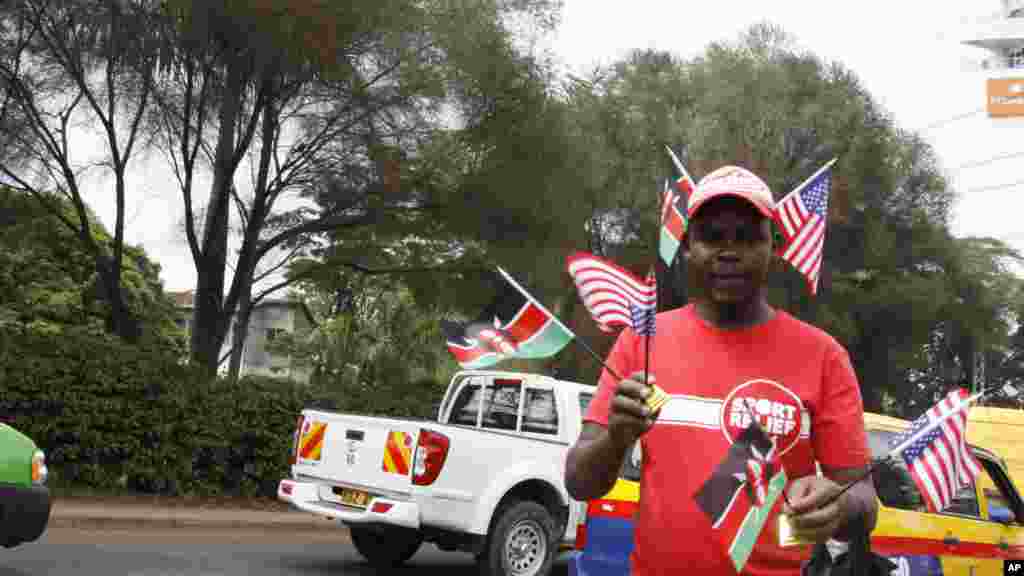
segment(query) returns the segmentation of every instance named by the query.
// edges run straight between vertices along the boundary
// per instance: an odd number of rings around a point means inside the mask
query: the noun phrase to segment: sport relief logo
[[[744,383],[733,389],[722,404],[721,423],[722,430],[730,444],[755,420],[774,442],[779,456],[790,450],[800,437],[804,408],[800,398],[780,384],[770,380],[758,379]]]

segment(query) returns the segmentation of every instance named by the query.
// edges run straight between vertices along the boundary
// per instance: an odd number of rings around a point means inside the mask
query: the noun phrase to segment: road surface
[[[289,533],[285,531],[183,529],[97,530],[70,528],[51,528],[39,541],[12,549],[0,549],[0,576],[176,576],[180,575],[255,576],[349,576],[379,574],[376,570],[365,564],[348,541],[327,529],[322,533]],[[443,552],[426,543],[405,569],[388,571],[389,574],[430,574],[443,573],[447,576],[474,576],[478,573],[469,554]],[[556,563],[551,576],[567,576],[567,567],[564,555]]]

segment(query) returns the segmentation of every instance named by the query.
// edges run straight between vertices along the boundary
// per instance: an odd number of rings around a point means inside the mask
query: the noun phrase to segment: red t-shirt
[[[686,573],[717,575],[737,574],[725,550],[716,541],[710,521],[693,497],[726,456],[732,442],[756,414],[762,427],[772,436],[789,480],[816,473],[815,461],[826,467],[840,468],[866,466],[870,459],[863,419],[863,407],[859,387],[846,350],[828,334],[780,310],[766,323],[742,330],[719,330],[700,318],[692,305],[658,314],[656,334],[651,338],[650,367],[658,385],[673,398],[662,408],[658,423],[642,437],[642,476],[632,564],[634,576]],[[799,574],[799,561],[808,554],[808,548],[778,548],[777,519],[783,500],[780,496],[742,573],[754,575]],[[645,368],[644,339],[627,328],[618,338],[606,361],[622,377]],[[584,418],[607,427],[609,403],[617,381],[606,369],[601,376],[598,390]]]

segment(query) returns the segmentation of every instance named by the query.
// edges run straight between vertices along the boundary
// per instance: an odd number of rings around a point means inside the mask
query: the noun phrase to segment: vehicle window
[[[528,389],[526,393],[523,418],[522,432],[557,435],[558,427],[558,417],[553,390],[547,389]]]
[[[987,502],[987,510],[985,519],[995,522],[1019,523],[1020,519],[1014,511],[1008,479],[996,463],[986,458],[979,459],[984,469],[978,478],[978,484]]]
[[[491,429],[517,430],[520,398],[523,383],[519,380],[496,379],[491,386],[487,387],[484,395],[483,408],[482,427]]]
[[[944,512],[965,515],[980,518],[980,507],[977,496],[977,487],[973,484],[961,489],[953,499],[949,506]]]
[[[463,376],[453,383],[451,387],[452,393],[446,395],[444,399],[444,403],[440,410],[440,414],[444,414],[453,403],[456,395],[455,392],[464,383],[468,383],[472,385],[477,385],[478,390],[483,385],[483,378],[477,374],[472,376]],[[451,415],[454,419],[454,410]],[[475,416],[473,422],[475,426]]]
[[[451,423],[472,426],[476,426],[477,420],[477,416],[480,405],[481,397],[481,386],[477,384],[469,384],[462,388],[454,402],[449,421]]]
[[[879,464],[873,476],[876,491],[882,504],[888,507],[923,512],[927,511],[925,500],[913,479],[910,470],[900,456]],[[980,509],[975,486],[973,484],[962,489],[957,493],[948,507],[940,513],[966,515],[981,518]],[[887,431],[871,430],[868,435],[873,458],[881,457],[890,450],[889,442],[897,433]]]

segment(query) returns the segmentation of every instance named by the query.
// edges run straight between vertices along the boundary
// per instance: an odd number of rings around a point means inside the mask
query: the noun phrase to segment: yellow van
[[[985,424],[973,427],[984,418],[995,419],[989,411],[969,415],[973,419],[968,427],[968,438],[983,469],[975,485],[960,492],[942,513],[929,513],[907,467],[900,457],[879,465],[874,475],[874,482],[879,498],[879,520],[871,538],[872,551],[888,557],[898,565],[895,576],[1002,576],[1004,559],[1024,560],[1024,505],[1012,479],[1003,453],[1017,455],[1018,451],[1004,425],[998,438],[990,438],[998,427],[986,432]],[[639,462],[630,462],[609,494],[590,503],[584,525],[579,526],[576,547],[570,558],[569,571],[570,576],[628,576],[628,557],[633,545],[632,519],[639,497]],[[865,422],[873,455],[878,457],[888,452],[892,438],[910,425],[909,421],[868,412]],[[1016,441],[1024,446],[1024,433]]]

